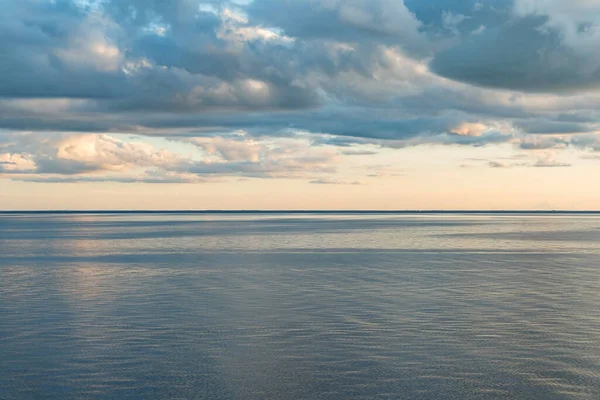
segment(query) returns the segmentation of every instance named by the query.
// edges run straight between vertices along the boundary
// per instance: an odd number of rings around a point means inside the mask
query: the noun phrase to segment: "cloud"
[[[488,164],[490,167],[495,168],[510,168],[514,166],[514,164],[498,161],[489,161]]]
[[[568,163],[563,163],[555,160],[553,159],[541,159],[533,165],[533,167],[544,168],[566,167],[570,167],[572,165]]]
[[[590,132],[596,128],[592,125],[584,123],[569,122],[555,121],[538,118],[540,119],[518,121],[515,125],[518,129],[519,127],[523,132],[535,134],[560,134],[583,133]]]
[[[547,18],[539,16],[528,16],[512,21],[507,21],[504,25],[486,30],[480,34],[471,36],[453,47],[436,55],[431,64],[431,68],[437,73],[451,79],[487,87],[536,92],[558,92],[588,89],[590,84],[597,84],[593,71],[585,72],[581,66],[589,64],[585,57],[576,53],[570,48],[561,43],[560,35],[554,30],[542,31]]]
[[[522,154],[517,154],[511,157],[506,157],[497,159],[475,158],[466,159],[469,163],[459,165],[464,168],[468,168],[485,166],[497,169],[503,169],[525,167],[545,168],[558,167],[571,167],[570,163],[561,162],[556,159],[556,151],[545,149],[545,151],[541,151],[541,148],[535,151]]]
[[[506,0],[475,1],[363,0],[256,0],[249,2],[178,0],[105,0],[100,2],[24,0],[0,4],[6,22],[0,25],[3,76],[0,80],[0,128],[11,132],[9,136],[0,135],[0,172],[5,175],[45,179],[101,179],[101,174],[120,179],[156,181],[209,179],[227,177],[286,177],[307,179],[317,173],[336,174],[341,156],[374,155],[379,149],[434,145],[480,147],[510,143],[526,151],[573,149],[588,152],[600,148],[594,137],[600,130],[600,59],[594,51],[599,43],[597,3],[589,2]],[[191,155],[149,146],[154,137],[166,137],[192,147]],[[125,140],[118,134],[137,134],[141,140]],[[150,171],[159,171],[160,178],[151,178]]]
[[[111,110],[164,109],[202,110],[208,107],[270,108],[303,107],[318,102],[315,92],[293,84],[291,77],[265,71],[269,65],[280,65],[286,62],[270,49],[281,46],[257,27],[248,27],[246,20],[233,18],[231,12],[224,8],[220,14],[198,11],[191,1],[178,0],[171,5],[176,12],[168,10],[157,2],[109,1],[92,10],[86,10],[69,1],[43,3],[30,0],[25,0],[17,6],[5,5],[3,10],[13,22],[3,27],[3,37],[15,39],[2,41],[5,55],[0,95],[11,98],[28,97],[111,99],[111,103],[101,102],[97,105]],[[172,24],[168,34],[148,28],[160,23]],[[225,28],[230,36],[222,34]]]
[[[360,185],[365,184],[361,181],[344,180],[336,179],[332,179],[321,178],[310,181],[311,184],[315,184],[334,185]]]
[[[12,178],[18,180],[37,183],[99,183],[104,182],[125,183],[170,184],[208,183],[209,182],[194,175],[189,176],[174,174],[156,175],[150,174],[137,174],[139,175],[121,176],[46,176],[40,175]]]
[[[26,173],[35,169],[35,164],[26,154],[10,153],[0,153],[0,173],[19,173],[23,172]]]
[[[559,32],[562,42],[579,54],[595,55],[588,52],[595,49],[600,40],[600,31],[598,31],[598,24],[600,21],[600,3],[595,0],[578,0],[567,2],[556,0],[515,0],[514,5],[514,13],[518,16],[529,16],[531,15],[542,16],[547,19],[543,27],[547,30],[554,30]],[[594,59],[598,62],[598,57]]]
[[[455,14],[451,12],[447,11],[442,11],[442,23],[445,28],[451,32],[455,34],[459,33],[458,27],[466,20],[470,18],[462,14]]]
[[[375,155],[379,153],[377,151],[356,149],[354,150],[347,150],[341,151],[342,156],[343,155],[350,156],[366,156]]]
[[[537,152],[533,153],[533,157],[537,160],[532,164],[530,164],[531,167],[540,168],[553,168],[570,167],[571,165],[570,163],[562,162],[556,159],[557,153],[555,150],[546,150],[548,151]]]
[[[116,171],[129,168],[133,166],[140,167],[148,167],[169,168],[182,162],[181,157],[166,150],[156,150],[152,146],[139,142],[128,143],[114,138],[108,135],[79,135],[65,138],[56,143],[56,157],[67,162],[76,162],[86,166],[92,170]]]
[[[527,158],[529,157],[507,157],[499,159],[473,158],[465,159],[470,163],[461,164],[460,167],[463,168],[471,168],[485,166],[492,168],[500,169],[504,169],[520,167],[526,167],[532,165],[521,160],[517,162],[514,159]]]
[[[477,122],[473,123],[469,122],[465,122],[460,124],[451,130],[452,133],[463,136],[480,136],[490,128],[484,124]]]
[[[288,153],[284,150],[278,149],[267,158],[257,161],[208,162],[191,162],[180,166],[179,171],[189,173],[196,174],[200,176],[225,176],[229,177],[234,176],[264,178],[305,178],[307,173],[336,173],[335,160],[335,155],[332,153],[310,154],[312,153],[305,154],[292,152]]]
[[[488,26],[496,26],[504,22],[506,15],[512,6],[512,0],[487,0],[484,2],[476,0],[437,0],[434,2],[428,2],[420,0],[404,0],[407,6],[416,16],[422,23],[424,33],[431,37],[445,37],[468,36],[483,25]]]
[[[183,162],[186,158],[165,150],[157,150],[153,146],[140,142],[125,142],[105,134],[99,135],[90,134],[65,136],[61,135],[46,136],[41,138],[33,134],[13,135],[14,142],[0,147],[0,160],[8,163],[0,171],[4,173],[15,174],[39,174],[77,175],[88,173],[100,173],[126,171],[136,169],[152,168],[159,169],[172,169]]]
[[[260,159],[262,154],[267,151],[266,147],[251,139],[232,140],[219,137],[211,138],[194,139],[190,141],[210,155],[216,156],[228,161],[243,161],[258,162]]]
[[[600,135],[596,134],[589,134],[587,135],[579,135],[571,137],[569,143],[571,146],[579,149],[592,151],[595,152],[600,152]]]
[[[569,135],[551,136],[539,135],[522,137],[522,138],[515,140],[519,148],[525,150],[540,150],[563,149],[570,148],[578,150],[596,152],[600,152],[600,136],[597,134],[586,134],[584,135]]]
[[[252,20],[268,26],[275,26],[283,30],[286,35],[306,40],[319,39],[346,42],[365,42],[374,41],[400,44],[414,51],[421,51],[418,47],[426,43],[420,35],[419,31],[421,24],[415,16],[406,6],[402,0],[291,0],[283,2],[276,0],[255,0],[249,7],[248,12]]]
[[[519,148],[525,150],[541,150],[563,148],[567,147],[569,141],[561,138],[553,137],[546,137],[534,136],[532,137],[527,137],[520,140],[518,144]]]
[[[14,134],[11,141],[0,147],[0,174],[13,179],[40,182],[105,182],[188,183],[213,181],[230,177],[309,179],[312,173],[329,174],[335,173],[339,155],[333,148],[319,146],[314,148],[307,139],[297,138],[258,141],[237,136],[228,139],[221,137],[198,139],[181,139],[180,145],[196,145],[202,151],[198,154],[169,151],[143,142],[127,141],[105,134],[54,135],[42,138],[33,134]],[[15,149],[22,149],[18,154]]]
[[[315,133],[394,140],[432,136],[450,132],[465,121],[484,121],[498,115],[511,118],[530,115],[524,104],[509,101],[504,94],[457,85],[437,76],[428,69],[426,60],[413,48],[425,49],[428,55],[441,46],[432,32],[451,16],[462,15],[460,26],[476,21],[499,27],[499,19],[489,7],[477,8],[475,3],[460,5],[449,2],[427,12],[418,3],[386,0],[368,1],[287,1],[257,0],[246,6],[233,7],[227,2],[219,1],[200,7],[198,2],[179,0],[166,7],[159,1],[105,1],[94,7],[86,7],[67,1],[43,4],[32,0],[24,0],[19,8],[9,4],[5,7],[13,22],[5,26],[7,36],[16,39],[3,43],[7,48],[6,78],[0,88],[0,125],[6,129],[40,131],[157,133],[167,135],[198,131],[219,132],[240,129],[276,135],[289,128]]]
[[[530,0],[515,0],[510,13],[506,15],[503,23],[474,35],[435,55],[432,65],[433,70],[448,78],[483,86],[533,92],[572,92],[596,90],[600,85],[600,58],[595,50],[600,43],[599,17],[600,3],[592,1]]]

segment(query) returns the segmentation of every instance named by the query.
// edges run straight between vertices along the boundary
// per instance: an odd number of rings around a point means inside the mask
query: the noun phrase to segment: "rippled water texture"
[[[490,215],[180,215],[158,214],[150,215],[0,215],[0,399],[40,398],[242,399],[600,399],[600,218],[596,216]]]

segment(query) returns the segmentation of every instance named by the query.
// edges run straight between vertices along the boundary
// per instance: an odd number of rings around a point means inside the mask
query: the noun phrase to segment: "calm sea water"
[[[488,215],[114,215],[81,215],[0,215],[0,399],[300,399],[600,399],[600,216]]]

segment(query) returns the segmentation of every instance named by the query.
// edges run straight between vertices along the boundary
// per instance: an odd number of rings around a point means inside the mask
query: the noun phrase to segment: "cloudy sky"
[[[600,0],[108,0],[0,0],[0,209],[553,209],[598,209],[600,199],[600,121]]]

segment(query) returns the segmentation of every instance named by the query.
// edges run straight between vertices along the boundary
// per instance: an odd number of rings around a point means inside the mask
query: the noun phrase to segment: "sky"
[[[64,209],[432,209],[538,209],[591,210],[600,208],[600,186],[594,183],[600,171],[600,0],[169,0],[0,0],[0,210]]]

